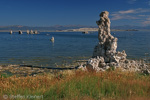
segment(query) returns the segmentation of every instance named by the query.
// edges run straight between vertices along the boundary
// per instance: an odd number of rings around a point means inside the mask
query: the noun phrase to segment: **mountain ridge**
[[[49,31],[53,31],[60,30],[58,31],[65,30],[73,29],[86,28],[99,28],[97,26],[93,26],[83,25],[60,25],[46,26],[30,26],[16,25],[11,25],[9,26],[0,26],[0,30],[2,31],[3,30],[33,30],[44,31],[42,30]],[[150,30],[150,26],[134,26],[128,25],[125,25],[121,26],[111,26],[111,29],[125,30],[130,29],[138,29],[136,30],[143,29]]]

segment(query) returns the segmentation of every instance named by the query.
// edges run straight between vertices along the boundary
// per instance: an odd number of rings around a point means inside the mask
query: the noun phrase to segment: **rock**
[[[111,67],[107,66],[106,67],[105,69],[109,69]]]
[[[19,34],[23,34],[21,30],[19,30]]]
[[[116,66],[116,63],[115,62],[111,62],[110,65],[110,67],[112,67]]]
[[[30,30],[29,34],[34,34],[33,31],[34,30]]]
[[[89,71],[95,71],[97,72],[101,71],[105,71],[105,70],[110,68],[111,67],[118,68],[118,67],[124,71],[140,71],[147,74],[148,73],[150,73],[150,70],[148,70],[148,66],[143,62],[145,61],[138,61],[130,60],[126,59],[127,55],[124,49],[122,52],[118,51],[118,52],[116,51],[117,47],[117,43],[118,39],[115,37],[111,35],[110,30],[110,22],[111,24],[109,17],[108,19],[109,12],[107,11],[103,11],[100,15],[100,20],[96,21],[97,24],[99,28],[98,33],[98,37],[99,43],[95,46],[92,58],[90,58],[85,66],[87,67],[80,67],[85,70],[85,68]]]
[[[14,32],[11,30],[10,33],[11,34]]]
[[[88,65],[88,67],[92,67],[92,69],[94,69],[97,73],[98,71],[103,70],[99,68],[102,68],[105,67],[106,64],[105,65],[104,58],[103,57],[91,58],[91,59],[89,59],[87,65]],[[87,67],[87,66],[86,67]]]
[[[80,65],[78,68],[84,71],[87,71],[87,69],[85,65]]]
[[[98,69],[94,69],[98,67],[94,67],[90,64],[87,64],[86,67],[87,70],[91,72],[95,71],[99,71],[99,67]]]
[[[100,57],[100,63],[104,63],[104,58],[102,57]]]
[[[125,62],[127,65],[129,62],[129,60],[126,59]]]
[[[27,34],[30,34],[30,32],[31,31],[27,30]]]
[[[54,37],[52,37],[51,40],[51,42],[54,42]]]
[[[0,70],[4,69],[2,68],[4,67],[0,66]]]
[[[38,31],[36,30],[35,29],[34,34],[38,34]]]
[[[143,70],[142,72],[147,75],[149,75],[150,74],[150,70],[146,69],[147,70]]]
[[[103,68],[107,65],[104,63],[100,63],[100,61],[98,67]]]
[[[99,28],[98,35],[99,43],[95,46],[93,54],[93,57],[101,56],[105,58],[105,62],[119,62],[120,59],[124,59],[122,60],[126,59],[126,55],[124,50],[121,54],[120,52],[116,53],[117,45],[117,41],[118,39],[114,37],[110,34],[110,19],[108,18],[109,12],[107,11],[105,11],[101,13],[100,16],[100,20],[95,22],[97,23],[97,24]]]

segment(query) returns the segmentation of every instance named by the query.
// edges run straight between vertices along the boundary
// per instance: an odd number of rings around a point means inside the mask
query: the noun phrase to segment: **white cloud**
[[[150,15],[149,18],[146,19],[150,21]]]
[[[136,10],[136,13],[143,13],[150,12],[150,9],[147,9],[139,8],[134,10]]]
[[[123,18],[124,17],[118,14],[111,14],[111,16],[113,16],[111,20],[118,20]]]
[[[150,12],[150,9],[147,9],[139,8],[137,9],[133,9],[122,11],[114,12],[111,14],[112,18],[112,20],[126,19],[139,19],[141,17],[145,16],[145,15],[141,13],[146,13]]]
[[[150,25],[150,15],[145,16],[148,18],[142,20],[141,23],[145,26]]]
[[[141,23],[143,25],[149,25],[150,21],[150,9],[136,8],[138,9],[132,9],[126,10],[122,11],[124,10],[120,11],[114,12],[110,15],[112,17],[111,20],[119,20],[123,19],[130,20],[136,20],[137,23]]]
[[[139,13],[150,12],[150,9],[136,8],[138,9],[132,9],[124,11],[118,11],[118,13],[123,14],[130,14],[131,12],[131,14],[135,13]]]
[[[147,16],[145,15],[139,15],[137,16],[143,17]]]
[[[126,11],[119,11],[120,14],[124,14],[133,13],[136,11],[132,10],[128,10]]]
[[[145,21],[141,23],[146,26],[149,25],[150,25],[150,21]]]
[[[114,17],[111,18],[111,20],[115,20],[126,19],[137,19],[139,18],[134,16],[128,15],[126,15],[122,14],[124,15],[120,14],[114,14],[110,15]]]

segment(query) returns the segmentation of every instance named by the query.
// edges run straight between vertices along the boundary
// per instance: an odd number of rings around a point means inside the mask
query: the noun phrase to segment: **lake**
[[[87,59],[91,57],[95,46],[98,42],[98,40],[97,36],[98,32],[95,32],[91,34],[83,34],[80,32],[40,32],[40,34],[27,35],[25,32],[21,35],[20,35],[16,32],[11,35],[7,32],[0,32],[0,65],[9,64],[26,64],[40,66],[45,66],[54,67],[58,65],[65,64],[69,64],[77,60]],[[110,33],[115,33],[114,36],[118,38],[118,46],[117,51],[119,50],[120,51],[125,50],[127,54],[127,58],[138,59],[144,58],[150,55],[145,55],[145,52],[146,53],[150,54],[150,32],[148,31],[119,31],[117,32],[112,32]],[[55,38],[55,42],[53,44],[50,40],[52,36]]]

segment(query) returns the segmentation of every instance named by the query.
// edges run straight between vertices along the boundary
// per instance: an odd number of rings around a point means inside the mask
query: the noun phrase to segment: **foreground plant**
[[[7,78],[1,77],[0,80],[0,95],[2,99],[4,94],[9,96],[12,95],[18,95],[18,94],[26,96],[31,95],[42,96],[44,100],[56,100],[61,99],[70,100],[74,99],[76,100],[80,99],[87,100],[99,100],[108,99],[113,100],[111,99],[116,99],[120,100],[121,99],[140,100],[144,99],[145,100],[149,98],[150,98],[149,93],[150,95],[150,76],[140,75],[142,74],[136,73],[127,72],[115,71],[109,71],[96,73],[94,72],[72,71],[69,71],[65,72],[66,71],[62,72],[56,73],[54,75],[48,74],[39,75],[34,77],[33,76],[21,77],[12,76]],[[31,98],[36,100],[38,98]],[[29,98],[24,98],[27,99]]]

